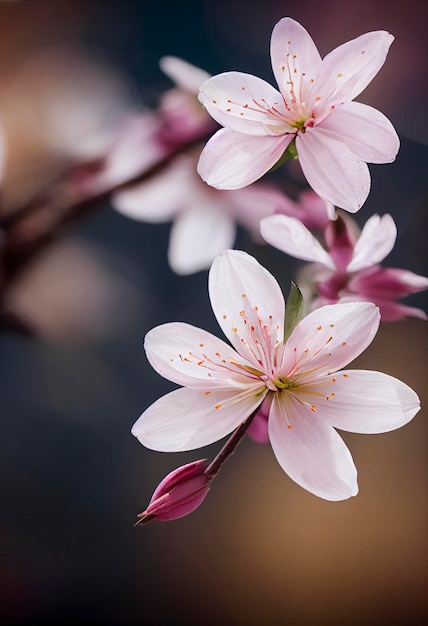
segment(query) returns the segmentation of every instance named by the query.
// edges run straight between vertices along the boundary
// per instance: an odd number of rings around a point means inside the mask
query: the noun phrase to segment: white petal
[[[251,256],[242,251],[230,250],[224,253],[213,262],[209,275],[209,293],[214,313],[223,331],[239,353],[252,361],[254,367],[270,368],[275,344],[283,341],[285,305],[281,290],[275,278]]]
[[[346,431],[369,434],[388,432],[404,425],[409,422],[420,409],[420,403],[417,394],[407,385],[401,381],[389,375],[375,371],[353,370],[342,371],[324,378],[322,384],[312,386],[313,392],[321,391],[322,396],[315,398],[313,402],[317,409],[317,416],[322,417],[333,426]]]
[[[281,370],[282,375],[287,377],[294,376],[297,372],[300,381],[310,381],[329,372],[333,372],[347,365],[364,351],[373,339],[378,329],[380,318],[379,310],[374,304],[366,302],[349,302],[340,304],[327,305],[309,313],[296,327],[288,340],[285,348]]]
[[[314,83],[312,93],[313,100],[317,97],[321,97],[322,106],[330,105],[353,100],[372,80],[384,63],[390,46],[395,37],[385,31],[374,31],[365,34],[338,47],[328,54],[323,60],[321,69]]]
[[[227,72],[212,77],[201,86],[199,99],[204,105],[211,116],[220,124],[226,128],[252,135],[267,135],[264,125],[268,120],[277,118],[268,113],[267,109],[273,107],[286,116],[286,112],[282,96],[275,88],[265,81],[252,75],[238,72]]]
[[[388,213],[381,217],[374,215],[366,222],[360,236],[355,245],[352,258],[347,268],[348,272],[358,271],[376,264],[383,260],[391,251],[394,247],[397,235],[397,229],[394,220]]]
[[[200,157],[197,170],[202,179],[208,184],[219,189],[237,189],[247,186],[260,178],[273,167],[283,154],[285,150],[295,135],[266,136],[250,136],[227,129],[223,129],[216,132],[206,145]]]
[[[296,218],[278,214],[264,218],[260,224],[261,234],[266,241],[280,250],[290,255],[303,260],[319,262],[329,268],[335,269],[335,265],[330,256],[308,229]]]
[[[284,206],[288,206],[291,202],[280,189],[265,183],[256,183],[242,189],[222,192],[222,198],[226,204],[230,205],[230,214],[241,224],[250,231],[252,236],[257,238],[258,241],[262,242],[260,235],[260,222],[262,218],[281,210]]]
[[[205,71],[177,57],[171,56],[165,56],[160,59],[159,64],[162,71],[179,87],[189,92],[197,94],[202,83],[209,79],[210,75]]]
[[[193,158],[184,157],[174,160],[173,164],[152,177],[148,180],[113,194],[112,203],[115,209],[126,216],[135,220],[154,223],[168,221],[188,202],[199,182],[194,173],[195,164]]]
[[[269,435],[276,458],[283,469],[295,482],[312,493],[322,498],[333,501],[346,499],[358,493],[357,472],[350,453],[344,442],[333,428],[322,421],[314,414],[290,395],[284,400],[283,395],[275,394],[269,417]]]
[[[308,128],[304,134],[299,133],[296,139],[296,146],[301,166],[305,176],[313,189],[322,197],[337,206],[353,213],[359,210],[367,198],[370,188],[370,175],[366,164],[358,160],[344,142],[338,140],[326,130],[319,126],[312,128]]]
[[[395,160],[399,147],[399,138],[392,124],[387,117],[377,110],[364,104],[356,102],[348,102],[332,111],[321,123],[319,127],[329,131],[330,136],[344,142],[347,146],[360,160],[371,163],[389,163]]]
[[[148,408],[140,417],[132,428],[132,434],[137,437],[142,444],[151,449],[164,452],[176,452],[196,449],[212,443],[222,438],[230,433],[242,423],[257,407],[265,396],[247,392],[242,394],[235,390],[229,391],[212,391],[209,395],[205,395],[204,390],[183,388],[174,391],[162,397]]]
[[[231,360],[246,364],[245,360],[237,354],[231,346],[208,332],[188,324],[180,322],[171,322],[154,328],[147,333],[144,344],[148,360],[154,369],[165,378],[180,385],[192,387],[229,386],[229,380],[232,374],[236,373],[236,368],[230,365]],[[242,375],[242,371],[238,369],[239,375]]]
[[[322,62],[320,55],[312,39],[306,30],[298,22],[288,17],[280,20],[273,29],[271,40],[271,57],[274,74],[282,94],[289,101],[298,94],[300,100],[307,103],[312,84],[310,80],[316,77],[321,68]]]
[[[236,231],[234,223],[230,216],[216,204],[212,202],[207,198],[204,203],[197,207],[193,207],[181,213],[174,222],[171,232],[168,253],[168,257],[171,268],[178,274],[185,275],[209,268],[214,258],[233,245]]]

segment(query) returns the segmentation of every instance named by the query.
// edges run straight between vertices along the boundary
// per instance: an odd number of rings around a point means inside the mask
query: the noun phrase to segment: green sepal
[[[297,150],[295,144],[295,138],[288,146],[278,161],[271,168],[268,173],[272,172],[282,166],[286,161],[298,158]]]
[[[298,286],[292,281],[288,297],[286,303],[284,329],[284,341],[287,341],[294,329],[304,316],[304,303],[302,294]]]

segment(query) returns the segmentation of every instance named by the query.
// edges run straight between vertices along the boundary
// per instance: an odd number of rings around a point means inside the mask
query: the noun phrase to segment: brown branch
[[[25,327],[15,318],[12,325],[10,315],[2,314],[2,303],[7,292],[25,269],[52,243],[71,231],[76,225],[96,212],[105,205],[113,193],[146,180],[166,167],[173,159],[204,141],[208,136],[204,134],[190,142],[174,147],[168,155],[147,169],[120,182],[115,183],[101,191],[88,195],[77,194],[68,180],[71,172],[49,190],[45,190],[22,207],[0,220],[0,229],[3,238],[0,249],[0,329],[13,327],[17,329]]]

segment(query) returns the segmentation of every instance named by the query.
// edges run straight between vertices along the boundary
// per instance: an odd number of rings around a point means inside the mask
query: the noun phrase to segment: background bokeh
[[[299,488],[281,471],[270,448],[245,439],[215,482],[209,496],[195,513],[178,521],[134,529],[135,515],[144,509],[156,485],[173,468],[191,460],[214,456],[220,445],[187,454],[161,454],[145,450],[129,432],[134,421],[150,403],[174,387],[150,369],[141,346],[146,331],[160,323],[179,319],[218,333],[206,290],[207,272],[177,277],[167,265],[166,252],[170,226],[137,223],[120,215],[106,204],[39,259],[14,297],[15,306],[44,335],[37,340],[6,332],[0,336],[0,411],[3,426],[0,441],[1,508],[0,619],[5,625],[43,624],[140,625],[317,625],[423,624],[428,617],[427,340],[427,323],[416,319],[383,326],[369,349],[355,363],[356,367],[383,371],[407,381],[420,395],[424,409],[402,430],[375,436],[344,434],[359,471],[360,495],[341,503],[325,502]],[[18,0],[0,3],[0,114],[9,143],[1,211],[11,212],[64,171],[76,151],[95,155],[103,146],[119,112],[128,107],[155,106],[161,90],[171,85],[157,66],[161,55],[174,54],[212,73],[236,69],[273,81],[268,51],[271,30],[280,17],[293,16],[308,29],[323,55],[338,45],[369,30],[385,29],[397,36],[384,67],[360,99],[383,111],[394,122],[403,144],[395,164],[372,166],[372,192],[357,218],[364,221],[372,214],[390,212],[398,224],[399,240],[387,263],[427,275],[427,48],[428,6],[425,0],[267,1]],[[296,266],[282,253],[253,243],[240,231],[237,244],[256,255],[286,289]],[[408,303],[428,309],[425,293],[408,299]]]

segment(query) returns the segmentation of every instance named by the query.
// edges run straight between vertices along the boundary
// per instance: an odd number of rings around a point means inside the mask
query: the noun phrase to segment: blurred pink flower
[[[176,85],[162,94],[158,112],[162,120],[160,136],[168,144],[180,144],[199,139],[205,135],[211,134],[218,126],[200,103],[198,99],[199,88],[210,76],[207,72],[179,58],[171,56],[161,57],[159,64],[162,70]]]
[[[406,306],[396,300],[402,297],[428,288],[428,278],[403,269],[381,267],[379,263],[390,253],[395,244],[397,233],[395,222],[388,213],[381,217],[374,215],[368,220],[360,234],[357,224],[348,216],[338,216],[335,221],[330,221],[324,230],[326,250],[307,228],[296,218],[283,215],[268,216],[261,221],[261,234],[267,242],[286,253],[297,258],[313,262],[301,270],[297,283],[310,302],[311,310],[327,304],[350,301],[369,301],[374,303],[380,308],[383,321],[396,321],[409,316],[427,319],[425,312],[418,308]]]
[[[199,87],[210,74],[178,58],[169,56],[161,58],[160,65],[165,74],[177,85],[165,91],[161,96],[158,108],[153,111],[142,111],[124,114],[117,124],[114,141],[97,167],[79,168],[72,181],[82,194],[98,193],[125,182],[133,177],[143,174],[169,157],[177,150],[205,137],[216,129],[217,125],[200,104],[197,97]]]
[[[200,158],[198,170],[204,181],[217,188],[234,189],[248,185],[261,177],[279,161],[293,140],[302,169],[310,185],[322,197],[339,207],[355,213],[362,205],[370,190],[370,175],[366,163],[385,163],[394,161],[399,147],[399,139],[390,121],[376,109],[352,100],[362,92],[383,65],[394,36],[384,31],[369,32],[336,48],[322,60],[313,41],[305,29],[291,18],[283,18],[274,27],[271,40],[271,61],[280,92],[260,78],[240,72],[228,72],[212,77],[201,86],[200,99],[214,119],[224,127],[209,140]]]
[[[151,330],[145,338],[146,354],[151,364],[162,376],[183,387],[169,393],[150,406],[133,426],[132,432],[147,448],[167,452],[185,451],[208,445],[224,437],[245,421],[269,397],[271,401],[268,420],[269,437],[275,454],[284,471],[297,483],[316,495],[329,500],[342,500],[358,493],[356,469],[349,450],[333,427],[359,433],[378,433],[395,429],[410,421],[419,409],[419,399],[413,390],[401,381],[380,372],[353,370],[337,372],[354,359],[370,344],[376,333],[380,319],[378,308],[370,303],[350,303],[325,306],[311,313],[296,325],[288,340],[284,341],[285,304],[279,285],[271,274],[245,252],[228,250],[214,261],[209,276],[209,294],[216,318],[233,347],[207,332],[187,324],[178,322],[161,325]]]
[[[147,171],[170,155],[171,148],[163,143],[160,139],[161,122],[155,112],[142,111],[138,113],[124,115],[116,127],[116,138],[112,145],[95,167],[93,163],[84,164],[72,171],[70,182],[74,190],[84,196],[100,193],[123,183]]]
[[[234,244],[236,233],[236,223],[241,224],[259,238],[260,219],[277,211],[288,210],[290,205],[298,210],[298,207],[272,186],[257,184],[245,189],[233,191],[221,191],[211,188],[202,182],[196,171],[197,153],[187,153],[177,157],[166,167],[148,180],[112,195],[112,203],[114,208],[124,215],[140,221],[157,223],[173,220],[168,251],[169,264],[176,273],[185,275],[209,268],[215,257]]]
[[[296,202],[285,196],[281,205],[275,212],[296,218],[309,229],[324,229],[330,221],[336,219],[336,212],[333,204],[323,199],[311,190],[305,190],[300,193]]]
[[[161,482],[155,490],[152,496],[149,504],[146,510],[138,515],[139,521],[137,524],[144,524],[154,520],[161,521],[167,521],[174,520],[192,513],[195,509],[199,507],[210,489],[209,484],[209,480],[204,474],[206,467],[205,460],[199,460],[180,467],[168,474]]]

